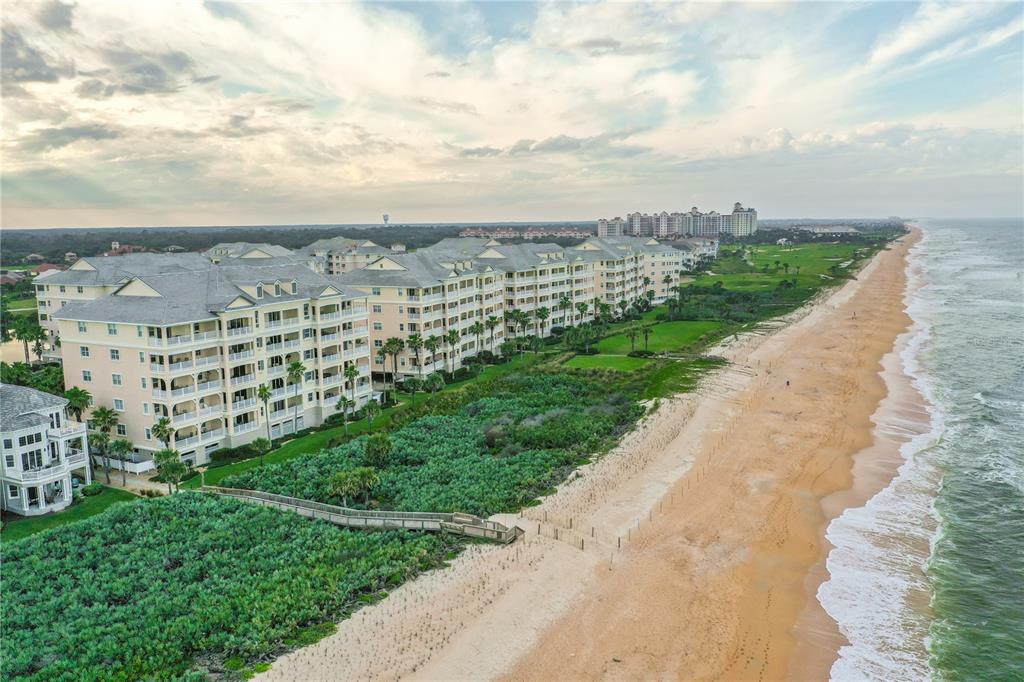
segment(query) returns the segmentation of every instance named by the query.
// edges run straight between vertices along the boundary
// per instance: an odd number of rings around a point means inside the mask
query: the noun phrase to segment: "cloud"
[[[235,21],[245,26],[251,26],[251,21],[247,13],[240,7],[236,4],[231,2],[217,2],[205,0],[202,5],[210,14],[217,18],[227,20]]]
[[[100,54],[107,67],[82,74],[93,76],[103,76],[106,80],[92,78],[79,84],[76,91],[82,97],[92,99],[108,98],[118,94],[135,95],[176,93],[189,83],[205,83],[217,79],[217,75],[200,77],[194,75],[194,62],[188,54],[179,50],[152,52],[132,49],[122,44],[102,49]]]
[[[12,28],[4,28],[2,32],[2,47],[0,47],[0,61],[2,61],[2,78],[4,83],[55,83],[59,78],[71,75],[75,68],[68,62],[53,64],[43,52],[27,43],[19,30]]]
[[[22,148],[32,151],[44,151],[68,146],[82,140],[100,141],[121,138],[121,132],[102,124],[84,124],[71,126],[42,128],[21,142]]]
[[[428,97],[415,97],[412,101],[419,105],[432,109],[438,110],[447,113],[458,114],[479,115],[476,107],[469,103],[454,101],[448,101],[436,98]]]
[[[54,0],[43,5],[38,14],[38,21],[44,28],[54,31],[68,31],[72,30],[73,12],[74,14],[75,4],[67,4]]]

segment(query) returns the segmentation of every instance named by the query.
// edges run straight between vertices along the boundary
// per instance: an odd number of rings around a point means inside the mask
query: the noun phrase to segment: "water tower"
[[[389,214],[384,213],[382,217],[383,217],[383,221],[385,226],[388,225],[389,221]]]

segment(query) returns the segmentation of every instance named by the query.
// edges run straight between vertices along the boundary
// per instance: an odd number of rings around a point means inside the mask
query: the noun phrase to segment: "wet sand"
[[[380,679],[475,680],[505,677],[516,680],[611,679],[824,679],[841,638],[829,617],[800,618],[814,602],[814,571],[825,557],[824,531],[829,519],[860,494],[840,503],[829,495],[852,488],[853,456],[873,444],[871,417],[885,393],[880,362],[909,321],[903,310],[905,243],[876,257],[859,275],[827,298],[759,331],[729,340],[715,351],[733,363],[707,380],[697,392],[666,401],[610,454],[585,468],[523,517],[496,517],[522,526],[527,535],[510,547],[474,547],[444,569],[403,585],[378,605],[360,610],[331,637],[278,659],[260,680]],[[792,667],[795,652],[810,641],[817,649],[802,668]]]

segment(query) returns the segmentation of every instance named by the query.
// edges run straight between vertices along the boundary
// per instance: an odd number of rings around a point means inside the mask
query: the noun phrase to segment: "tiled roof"
[[[6,384],[0,384],[0,429],[6,432],[15,431],[33,426],[48,424],[49,418],[36,413],[41,410],[53,409],[62,407],[68,403],[68,399],[28,387]]]

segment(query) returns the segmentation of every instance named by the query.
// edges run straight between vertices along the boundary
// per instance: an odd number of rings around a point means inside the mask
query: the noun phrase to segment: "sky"
[[[1024,215],[1024,111],[1024,5],[1017,3],[804,2],[795,4],[639,3],[351,3],[79,2],[2,4],[2,223],[4,227],[377,223],[386,212],[393,223],[588,220],[640,211],[726,210],[736,201],[756,207],[761,217],[1014,216]]]

